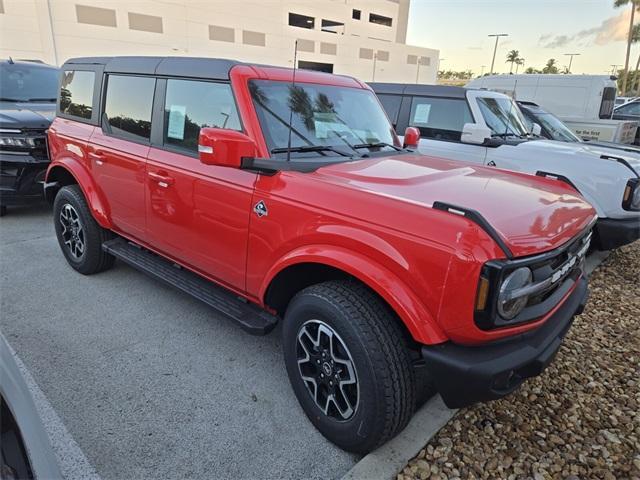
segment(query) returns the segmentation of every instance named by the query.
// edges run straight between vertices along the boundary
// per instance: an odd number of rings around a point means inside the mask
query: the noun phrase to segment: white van
[[[537,123],[532,133],[525,127],[523,115],[515,102],[508,96],[496,92],[458,87],[405,84],[370,83],[396,129],[401,133],[408,127],[417,127],[421,135],[417,151],[426,155],[459,161],[468,162],[552,178],[567,182],[582,194],[595,208],[599,217],[595,228],[594,243],[597,249],[608,250],[640,239],[640,159],[623,151],[614,154],[603,152],[601,147],[590,147],[588,143],[572,143],[540,139],[541,127]]]
[[[616,77],[607,75],[520,74],[516,75],[491,75],[472,80],[465,86],[472,88],[486,89],[506,94],[520,101],[533,102],[559,117],[574,133],[584,140],[596,140],[623,143],[633,143],[636,137],[637,122],[629,121],[611,120],[617,93]]]

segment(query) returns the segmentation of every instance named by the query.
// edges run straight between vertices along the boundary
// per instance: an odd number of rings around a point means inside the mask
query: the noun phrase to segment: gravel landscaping
[[[554,362],[544,374],[527,382],[514,394],[504,399],[461,410],[397,476],[397,480],[422,479],[487,478],[510,479],[640,479],[640,242],[613,252],[593,274],[590,284],[591,295],[584,313],[577,318]]]

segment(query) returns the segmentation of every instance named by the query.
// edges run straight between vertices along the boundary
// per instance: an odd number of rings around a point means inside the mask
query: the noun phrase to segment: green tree
[[[524,66],[525,60],[524,58],[519,58],[515,61],[516,65],[516,74],[518,74],[518,71],[520,66]]]
[[[519,60],[519,51],[517,50],[511,50],[507,55],[506,59],[506,63],[511,63],[510,70],[510,74],[512,73],[514,64],[515,63]]]
[[[630,22],[627,40],[627,45],[623,77],[621,89],[621,94],[625,95],[627,88],[627,84],[629,68],[629,64],[631,45],[633,43],[634,21],[635,12],[638,7],[640,0],[614,0],[614,7],[621,7],[629,5],[631,8]]]
[[[543,75],[544,74],[557,74],[559,70],[558,69],[555,59],[551,58],[547,62],[545,66],[542,70]]]

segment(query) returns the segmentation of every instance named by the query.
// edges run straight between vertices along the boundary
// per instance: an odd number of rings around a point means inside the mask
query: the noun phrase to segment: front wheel
[[[91,214],[83,194],[78,185],[69,185],[61,188],[54,199],[53,211],[55,230],[60,247],[68,262],[74,269],[83,274],[87,275],[99,272],[110,268],[114,262],[114,257],[108,254],[102,250],[102,243],[113,236],[110,231],[100,227]]]
[[[415,386],[414,373],[405,339],[392,311],[372,292],[363,285],[352,281],[331,281],[306,288],[296,295],[287,309],[283,326],[283,343],[286,368],[294,392],[309,419],[324,436],[344,450],[359,453],[367,453],[393,437],[406,426],[415,408]]]

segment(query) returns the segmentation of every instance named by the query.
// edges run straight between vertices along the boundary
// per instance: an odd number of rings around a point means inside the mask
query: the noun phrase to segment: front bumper
[[[574,316],[582,313],[588,296],[587,279],[583,276],[578,280],[577,284],[569,296],[550,318],[539,329],[487,345],[479,346],[465,346],[448,343],[432,346],[423,346],[421,353],[430,376],[448,408],[459,408],[478,402],[501,398],[517,389],[526,378],[539,375],[552,361],[573,321]]]
[[[634,241],[640,239],[640,216],[636,218],[626,219],[621,219],[601,218],[597,220],[595,227],[596,237],[595,247],[599,250],[609,250],[621,247]]]
[[[13,155],[0,152],[0,205],[22,205],[42,201],[44,197],[43,192],[42,183],[44,180],[49,161],[33,157],[29,155]]]

